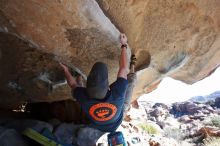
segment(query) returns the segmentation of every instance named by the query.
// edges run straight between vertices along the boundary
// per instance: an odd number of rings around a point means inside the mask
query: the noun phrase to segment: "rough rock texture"
[[[140,72],[138,78],[138,84],[135,89],[135,97],[148,91],[148,86],[155,84],[165,76],[170,76],[174,78],[190,84],[202,79],[218,66],[220,61],[220,13],[220,1],[218,0],[203,1],[197,0],[180,0],[176,1],[170,0],[121,0],[116,2],[113,0],[97,0],[105,13],[117,27],[128,35],[129,43],[133,49],[132,51],[136,54],[139,61],[138,66],[144,63],[144,60],[147,55],[143,56],[144,52],[149,52],[151,59],[150,67]]]
[[[0,90],[1,106],[14,106],[22,102],[28,101],[33,102],[62,100],[70,97],[69,91],[65,84],[62,72],[58,65],[57,61],[62,61],[68,65],[79,73],[83,74],[85,78],[93,64],[97,61],[102,61],[108,63],[111,83],[116,77],[118,68],[119,44],[117,40],[119,35],[117,28],[121,31],[127,34],[132,51],[138,57],[137,67],[138,71],[138,83],[135,89],[133,99],[144,93],[151,91],[155,88],[162,78],[166,76],[170,76],[174,78],[191,84],[206,77],[215,69],[219,66],[220,60],[220,0],[203,1],[197,0],[180,0],[176,1],[168,0],[122,0],[118,1],[112,0],[27,0],[0,0]],[[147,63],[150,62],[150,66],[146,68]]]
[[[5,105],[9,107],[11,103],[15,107],[14,103],[21,103],[25,100],[34,102],[41,101],[49,101],[58,100],[67,98],[70,94],[69,88],[59,88],[56,86],[60,83],[64,82],[63,71],[59,67],[55,61],[53,61],[53,56],[42,52],[33,47],[28,43],[13,35],[10,35],[6,33],[0,32],[0,47],[2,52],[0,64],[0,82],[1,104],[0,102],[1,107]]]
[[[1,127],[0,128],[1,133],[0,138],[0,145],[11,145],[24,146],[28,146],[28,144],[21,135],[22,134],[20,134],[13,129],[8,129]]]
[[[69,0],[61,1],[63,0],[49,1],[44,0],[38,1],[32,0],[28,1],[0,0],[0,86],[0,93],[2,108],[7,102],[7,106],[14,106],[18,103],[26,101],[34,102],[45,101],[54,101],[66,99],[70,97],[70,91],[65,86],[64,77],[57,61],[62,61],[68,65],[79,73],[83,74],[85,78],[93,64],[97,61],[103,61],[109,65],[111,83],[116,76],[118,68],[118,59],[120,54],[118,41],[119,32],[111,22],[105,16],[95,1],[85,0],[81,1],[75,0],[71,1]]]

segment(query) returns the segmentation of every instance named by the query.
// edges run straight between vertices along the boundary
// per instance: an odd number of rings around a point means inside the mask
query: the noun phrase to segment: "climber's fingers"
[[[59,61],[60,66],[65,70],[68,70],[68,67],[62,63],[60,62]]]
[[[125,34],[123,33],[121,33],[120,36],[120,40],[121,44],[127,44],[127,38]]]
[[[122,32],[120,36],[122,37],[120,38],[125,38],[127,36],[123,33]]]

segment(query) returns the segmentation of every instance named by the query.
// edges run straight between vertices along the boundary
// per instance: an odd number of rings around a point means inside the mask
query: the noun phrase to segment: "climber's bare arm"
[[[72,89],[73,91],[77,86],[78,88],[78,85],[76,81],[71,74],[68,68],[68,67],[61,63],[60,64],[64,71],[66,79],[68,84]]]
[[[127,53],[126,49],[127,49],[126,47],[122,47],[121,50],[121,54],[119,64],[119,68],[118,77],[121,77],[127,79],[128,69],[128,64]],[[125,34],[121,34],[120,39],[121,44],[124,45],[126,44],[127,46],[127,38]]]

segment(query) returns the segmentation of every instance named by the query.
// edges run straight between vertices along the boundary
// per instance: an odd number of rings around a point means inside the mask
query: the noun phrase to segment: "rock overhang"
[[[97,61],[102,61],[108,64],[111,83],[116,78],[118,67],[118,60],[120,53],[118,40],[119,30],[127,34],[132,53],[136,54],[138,60],[137,64],[138,74],[138,83],[135,88],[133,98],[136,99],[139,95],[154,90],[156,86],[164,77],[169,76],[190,84],[202,79],[209,75],[219,65],[220,59],[220,22],[219,11],[220,2],[213,0],[208,2],[204,1],[176,1],[174,2],[169,0],[163,1],[158,0],[154,1],[134,1],[92,0],[84,0],[80,1],[76,0],[54,1],[23,1],[2,0],[0,7],[0,29],[1,35],[0,62],[8,67],[1,66],[1,72],[0,77],[2,81],[0,93],[5,93],[0,96],[9,96],[9,91],[8,87],[17,87],[13,92],[13,98],[8,98],[9,102],[30,101],[54,101],[70,97],[69,91],[67,86],[63,86],[62,92],[52,91],[50,89],[45,81],[39,80],[36,90],[43,93],[38,96],[23,96],[18,93],[20,88],[25,87],[29,94],[34,89],[31,85],[29,89],[22,84],[19,88],[9,81],[19,80],[19,83],[26,83],[42,75],[45,77],[45,70],[50,70],[50,64],[53,64],[53,72],[49,76],[61,76],[57,61],[62,61],[78,71],[86,75],[89,71],[92,65]],[[21,62],[25,60],[30,64],[38,62],[44,59],[38,56],[44,56],[45,61],[42,66],[38,65],[30,65],[26,72],[22,72],[18,78],[16,75],[17,71],[22,70]],[[9,60],[4,62],[2,58],[10,58],[10,50],[15,53],[20,55],[23,60],[18,58],[14,63]],[[27,44],[26,49],[24,46],[16,47],[21,42]],[[143,65],[150,61],[149,68]],[[33,52],[26,56],[26,51]],[[31,71],[31,76],[24,74]],[[64,81],[60,77],[57,82]],[[9,54],[5,53],[7,48]],[[9,43],[6,48],[5,43]]]

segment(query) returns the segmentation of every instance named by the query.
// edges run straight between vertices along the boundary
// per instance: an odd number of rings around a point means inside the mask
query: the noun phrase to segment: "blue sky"
[[[152,92],[151,93],[142,95],[139,99],[140,100],[150,101],[157,102],[167,103],[178,102],[184,101],[192,97],[196,96],[200,96],[209,95],[209,94],[220,90],[220,66],[215,72],[208,77],[191,85],[189,85],[177,80],[175,80],[169,77],[164,78],[161,82],[157,89]]]

